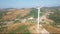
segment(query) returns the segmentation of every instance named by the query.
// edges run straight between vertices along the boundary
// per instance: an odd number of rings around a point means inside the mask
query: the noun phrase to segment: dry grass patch
[[[52,27],[54,26],[49,26],[45,24],[43,24],[43,26],[46,30],[52,34],[60,34],[60,29],[58,28]]]

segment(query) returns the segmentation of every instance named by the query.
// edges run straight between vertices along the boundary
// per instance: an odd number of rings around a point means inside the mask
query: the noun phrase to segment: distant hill
[[[4,9],[0,10],[0,19],[5,20],[13,20],[14,19],[23,17],[29,13],[30,13],[31,9],[27,8],[29,9],[14,9],[10,8],[8,9]]]
[[[37,18],[38,14],[38,10],[35,8],[24,8],[20,9],[14,8],[6,8],[4,9],[0,9],[0,18],[5,19],[12,19],[19,18],[23,18],[32,17]],[[42,7],[41,10],[41,14],[39,15],[43,15],[47,12],[51,12],[60,11],[60,6],[56,6],[58,7]],[[10,16],[10,17],[9,18],[9,16]]]
[[[51,11],[49,12],[60,11],[60,6],[55,6],[57,7],[43,7],[41,8],[41,12],[46,12],[44,13]]]
[[[52,8],[57,9],[55,8],[60,8],[60,6],[56,6],[52,7],[41,7],[44,8]]]
[[[54,21],[54,23],[52,24],[53,26],[57,27],[57,25],[60,25],[60,6],[57,6],[57,7],[43,7],[43,8],[41,8],[41,12],[42,12],[42,14],[49,13],[49,15],[46,16],[47,17],[47,19],[50,19]],[[50,12],[50,13],[49,13]]]

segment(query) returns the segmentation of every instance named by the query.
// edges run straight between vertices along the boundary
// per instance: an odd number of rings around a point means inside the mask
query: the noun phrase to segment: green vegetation
[[[21,34],[30,34],[30,32],[29,32],[27,27],[29,26],[26,25],[22,25],[18,27],[18,28],[11,32],[11,34],[16,34],[17,32]]]
[[[50,24],[56,27],[58,26],[56,25],[60,25],[60,11],[58,9],[52,8],[48,8],[44,9],[46,8],[41,8],[41,14],[43,14],[47,12],[52,12],[54,13],[49,13],[51,14],[47,16],[49,20],[50,19],[54,21],[54,23]],[[46,11],[46,9],[47,9],[47,10]]]
[[[7,31],[7,27],[6,23],[2,22],[0,22],[0,32],[2,32]]]
[[[4,10],[0,11],[0,20],[5,14],[6,16],[6,12],[8,11],[2,11]]]
[[[54,13],[49,15],[49,19],[51,19],[58,23],[60,23],[60,11],[54,11]]]
[[[37,18],[38,14],[38,10],[34,8],[32,8],[32,10],[29,15],[32,16],[34,16],[34,18]]]
[[[55,12],[54,10],[54,13],[49,15],[49,19],[51,19],[56,22],[52,24],[56,25],[54,26],[59,25],[60,25],[60,11],[56,10]]]
[[[30,8],[32,9],[31,12],[27,15],[23,17],[31,16],[35,18],[39,17],[38,16],[38,10],[35,8]]]
[[[5,22],[4,24],[4,20],[1,20],[4,15],[6,15],[6,12],[9,12],[6,10],[0,10],[0,32],[8,31],[7,30],[7,26]]]
[[[41,8],[41,11],[40,16],[43,16],[46,12],[46,8]]]
[[[54,23],[51,23],[51,25],[57,27],[57,25],[60,25],[60,10],[57,9],[60,9],[60,8],[55,7],[57,8],[51,7],[44,7],[42,8],[41,9],[41,15],[43,15],[47,12],[54,12],[49,14],[51,15],[46,16],[49,17],[46,19],[50,19],[54,21]]]

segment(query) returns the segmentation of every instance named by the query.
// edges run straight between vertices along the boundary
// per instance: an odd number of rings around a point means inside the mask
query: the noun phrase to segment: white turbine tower
[[[40,28],[42,27],[42,25],[38,23],[42,23],[39,21],[41,21],[40,17],[41,9],[42,6],[40,6],[36,9],[38,9],[38,16],[37,27],[38,30],[36,31],[40,34],[41,32],[41,34],[45,33],[49,34],[49,32],[44,28],[45,29]]]
[[[40,12],[41,14],[40,8],[42,7],[39,6],[37,7],[38,11],[38,16],[37,27],[37,31],[39,34],[39,29],[40,23],[39,25],[40,21]]]

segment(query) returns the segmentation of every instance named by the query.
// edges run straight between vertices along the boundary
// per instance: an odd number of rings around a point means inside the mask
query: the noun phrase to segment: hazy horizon
[[[0,0],[0,8],[30,8],[40,6],[47,7],[60,6],[60,0]]]

